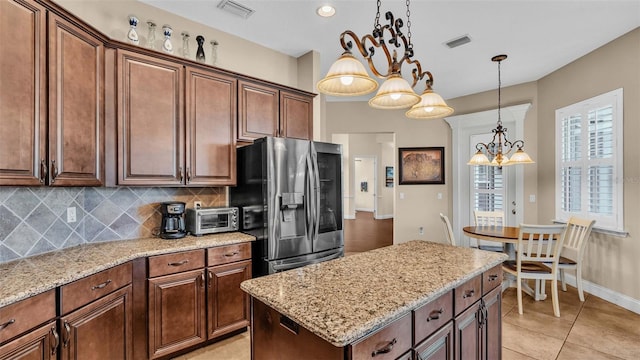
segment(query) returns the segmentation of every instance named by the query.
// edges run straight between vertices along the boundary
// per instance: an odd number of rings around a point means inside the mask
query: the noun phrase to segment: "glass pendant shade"
[[[453,108],[449,107],[439,94],[433,92],[429,85],[420,97],[421,99],[419,103],[415,105],[405,113],[407,117],[417,119],[439,119],[450,115],[454,112]]]
[[[510,160],[511,163],[516,164],[530,164],[535,162],[530,158],[531,157],[527,154],[520,148],[513,154]]]
[[[319,92],[329,95],[340,96],[355,96],[364,95],[372,92],[378,88],[378,82],[370,77],[362,63],[353,57],[350,52],[345,52],[337,61],[333,63],[325,77],[317,83],[317,88]]]
[[[369,100],[369,106],[380,109],[400,109],[410,107],[420,102],[421,98],[415,93],[410,85],[406,80],[396,73],[392,75],[384,81],[377,93],[376,96]]]
[[[488,158],[482,151],[478,150],[474,155],[469,161],[466,165],[488,165],[491,163]]]

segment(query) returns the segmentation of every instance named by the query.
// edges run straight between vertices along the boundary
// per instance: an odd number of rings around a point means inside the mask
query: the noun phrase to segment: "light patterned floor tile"
[[[502,360],[538,360],[536,359],[531,357],[503,347],[502,352]]]
[[[571,329],[573,323],[570,321],[555,317],[555,316],[537,312],[527,312],[521,316],[517,310],[517,306],[514,306],[514,310],[503,316],[503,323],[507,323],[531,330],[532,331],[553,337],[560,340],[565,340]]]
[[[566,341],[557,359],[558,360],[583,360],[587,359],[592,360],[618,360],[623,359],[612,355],[606,354],[592,349],[567,342]]]
[[[566,341],[571,343],[589,348],[625,359],[634,360],[640,359],[640,337],[636,336],[630,336],[618,333],[609,332],[601,326],[591,326],[587,324],[579,318],[574,325]]]
[[[563,344],[563,340],[558,339],[542,334],[503,321],[502,332],[502,343],[503,347],[540,360],[555,360]]]

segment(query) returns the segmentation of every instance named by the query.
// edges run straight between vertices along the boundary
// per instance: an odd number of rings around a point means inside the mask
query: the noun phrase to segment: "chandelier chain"
[[[407,32],[408,46],[410,50],[413,46],[411,40],[411,29],[410,10],[410,0],[406,0],[406,5],[407,9],[406,13],[407,17]]]
[[[498,125],[502,125],[501,116],[501,71],[500,69],[501,65],[501,61],[498,61]]]
[[[380,29],[381,27],[380,23],[379,22],[380,18],[380,14],[381,0],[378,0],[377,3],[377,9],[376,16],[374,22],[374,29]]]

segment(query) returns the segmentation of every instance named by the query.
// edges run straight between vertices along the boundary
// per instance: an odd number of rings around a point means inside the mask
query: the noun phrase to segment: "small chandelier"
[[[507,55],[495,55],[491,60],[498,63],[498,114],[497,127],[493,131],[493,137],[490,143],[477,143],[476,146],[477,151],[467,164],[470,165],[486,165],[499,167],[518,164],[530,164],[535,162],[523,150],[524,144],[524,140],[516,140],[512,142],[507,139],[507,128],[503,128],[501,117],[501,89],[500,66],[501,62],[507,58]],[[510,158],[508,156],[514,149],[516,150]],[[491,156],[493,159],[490,161],[487,155]]]
[[[379,23],[381,1],[378,0],[376,16],[372,33],[364,36],[360,39],[352,30],[346,30],[340,35],[340,43],[344,50],[340,58],[331,66],[326,76],[317,83],[318,92],[329,95],[338,96],[358,96],[371,93],[378,88],[378,82],[369,76],[363,64],[353,56],[352,51],[354,43],[362,56],[367,60],[370,69],[375,76],[385,80],[374,97],[369,100],[369,106],[380,109],[393,109],[412,108],[405,113],[409,118],[426,119],[435,119],[444,117],[452,114],[454,110],[446,104],[442,97],[432,91],[433,77],[429,71],[423,71],[419,61],[413,59],[414,52],[411,40],[410,1],[406,0],[407,12],[407,34],[402,34],[403,20],[395,18],[391,11],[385,13],[385,17],[389,23],[383,26]],[[376,68],[373,59],[376,49],[381,49],[387,60],[387,71],[381,71]],[[411,84],[401,76],[401,68],[404,63],[413,67],[412,71],[413,83]],[[422,78],[426,78],[426,88],[422,95],[417,95],[413,89]],[[397,48],[404,48],[403,56],[399,59]],[[354,41],[346,41],[347,36]]]

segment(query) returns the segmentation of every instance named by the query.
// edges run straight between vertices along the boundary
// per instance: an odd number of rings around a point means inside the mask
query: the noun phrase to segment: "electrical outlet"
[[[67,208],[67,221],[68,223],[72,223],[76,222],[76,208],[74,207],[71,207]]]
[[[202,205],[202,202],[200,201],[194,201],[193,204],[195,209],[200,209]]]
[[[424,235],[424,227],[420,226],[422,227],[419,227],[419,235]]]
[[[437,199],[440,200],[443,198],[443,194],[441,193],[437,193]]]

